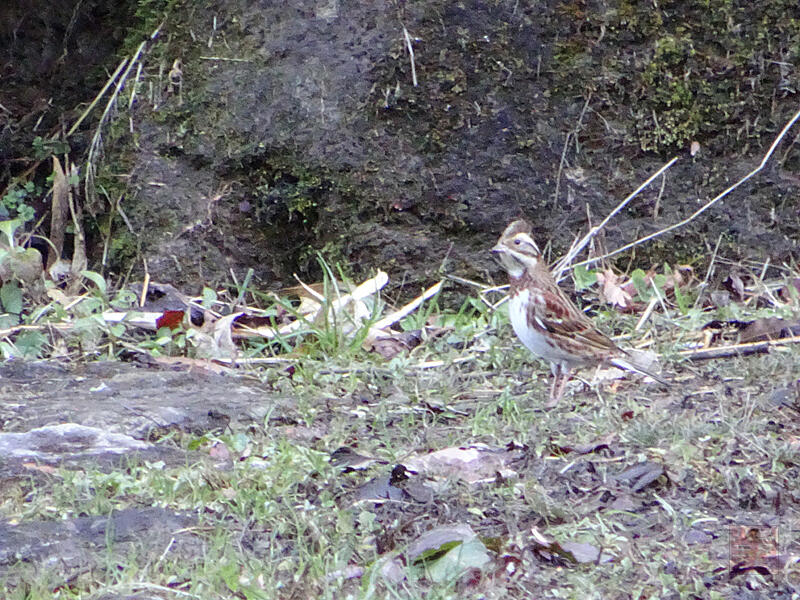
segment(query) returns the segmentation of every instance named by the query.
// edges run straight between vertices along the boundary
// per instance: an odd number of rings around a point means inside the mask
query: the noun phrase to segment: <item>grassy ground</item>
[[[665,371],[675,383],[667,390],[633,375],[593,387],[576,381],[558,408],[543,411],[549,383],[547,366],[530,358],[513,337],[504,315],[484,313],[458,317],[458,326],[387,362],[373,353],[343,348],[334,339],[313,341],[291,372],[282,366],[251,373],[298,400],[293,414],[273,415],[262,425],[204,435],[173,435],[158,442],[205,452],[210,459],[175,468],[141,463],[113,472],[63,470],[48,483],[0,491],[0,517],[25,520],[104,514],[127,507],[159,506],[198,514],[200,524],[190,532],[201,542],[191,555],[118,554],[106,547],[107,566],[60,584],[20,567],[27,584],[8,591],[7,598],[400,598],[798,598],[799,568],[786,557],[797,554],[799,487],[797,389],[800,355],[796,350],[692,364],[673,357],[674,340],[664,345]],[[475,465],[422,474],[393,469],[415,455],[480,443],[496,449],[503,462],[478,484],[465,481]],[[427,554],[407,553],[426,531],[467,524],[477,535],[472,546],[478,560],[429,542]],[[362,468],[346,469],[330,455],[342,446],[378,460]],[[220,452],[232,455],[232,468],[221,471],[210,458]],[[664,321],[656,329],[656,339],[673,338]]]

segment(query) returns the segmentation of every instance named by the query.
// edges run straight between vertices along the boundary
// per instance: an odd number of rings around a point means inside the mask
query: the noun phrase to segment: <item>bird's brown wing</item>
[[[551,334],[553,338],[569,352],[585,359],[598,360],[615,355],[625,354],[610,338],[598,330],[587,316],[581,312],[563,291],[553,281],[553,286],[548,286],[537,290],[544,299],[543,306],[529,306],[528,321],[534,326],[545,330]]]

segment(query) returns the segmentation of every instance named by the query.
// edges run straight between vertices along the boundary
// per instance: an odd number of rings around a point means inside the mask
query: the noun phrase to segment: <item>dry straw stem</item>
[[[104,86],[91,103],[69,130],[66,135],[69,137],[75,132],[83,121],[93,110],[105,94],[109,87],[113,84],[117,77],[128,62],[129,58],[125,57],[120,63],[117,68],[108,80]]]
[[[122,74],[118,77],[114,91],[108,101],[96,129],[91,142],[86,162],[85,191],[85,200],[90,201],[94,199],[94,185],[95,165],[102,141],[102,130],[109,117],[112,110],[116,105],[117,100],[132,69],[138,62],[148,42],[144,40],[139,46],[131,59],[127,62],[127,66]],[[118,73],[125,65],[125,58],[114,74]],[[108,89],[109,85],[113,80],[113,75],[108,84],[104,87],[104,91]]]
[[[410,60],[412,72],[412,78],[413,86],[417,88],[418,83],[415,66],[415,57],[413,48],[410,36],[405,26],[403,24],[403,30],[406,46],[410,56]]]
[[[373,324],[372,329],[382,330],[389,327],[415,310],[426,300],[431,298],[439,293],[443,284],[443,280],[439,282],[427,289],[423,293],[400,309],[390,314]]]

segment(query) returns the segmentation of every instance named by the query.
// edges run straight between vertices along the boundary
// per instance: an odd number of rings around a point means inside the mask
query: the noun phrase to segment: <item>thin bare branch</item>
[[[622,201],[607,215],[603,221],[589,231],[578,243],[573,245],[569,252],[553,267],[553,274],[557,281],[563,278],[562,274],[569,266],[572,261],[598,232],[602,230],[609,221],[617,214],[645,188],[654,180],[668,169],[677,161],[679,157],[674,157],[646,180],[627,197]],[[600,258],[594,258],[572,265],[572,267],[597,261]],[[607,256],[617,253],[619,251],[615,251],[606,255]]]
[[[798,110],[775,139],[757,167],[701,207],[685,219],[666,228],[648,235],[601,256],[592,258],[572,265],[574,267],[580,265],[588,264],[616,255],[683,226],[689,223],[761,171],[769,160],[780,143],[787,133],[800,117],[800,110]]]

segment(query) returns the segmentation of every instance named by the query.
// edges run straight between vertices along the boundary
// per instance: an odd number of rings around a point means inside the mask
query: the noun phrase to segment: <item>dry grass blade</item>
[[[429,299],[439,293],[444,281],[440,281],[422,293],[422,294],[398,310],[390,314],[374,323],[372,329],[383,330],[400,320],[418,308],[425,300]]]

